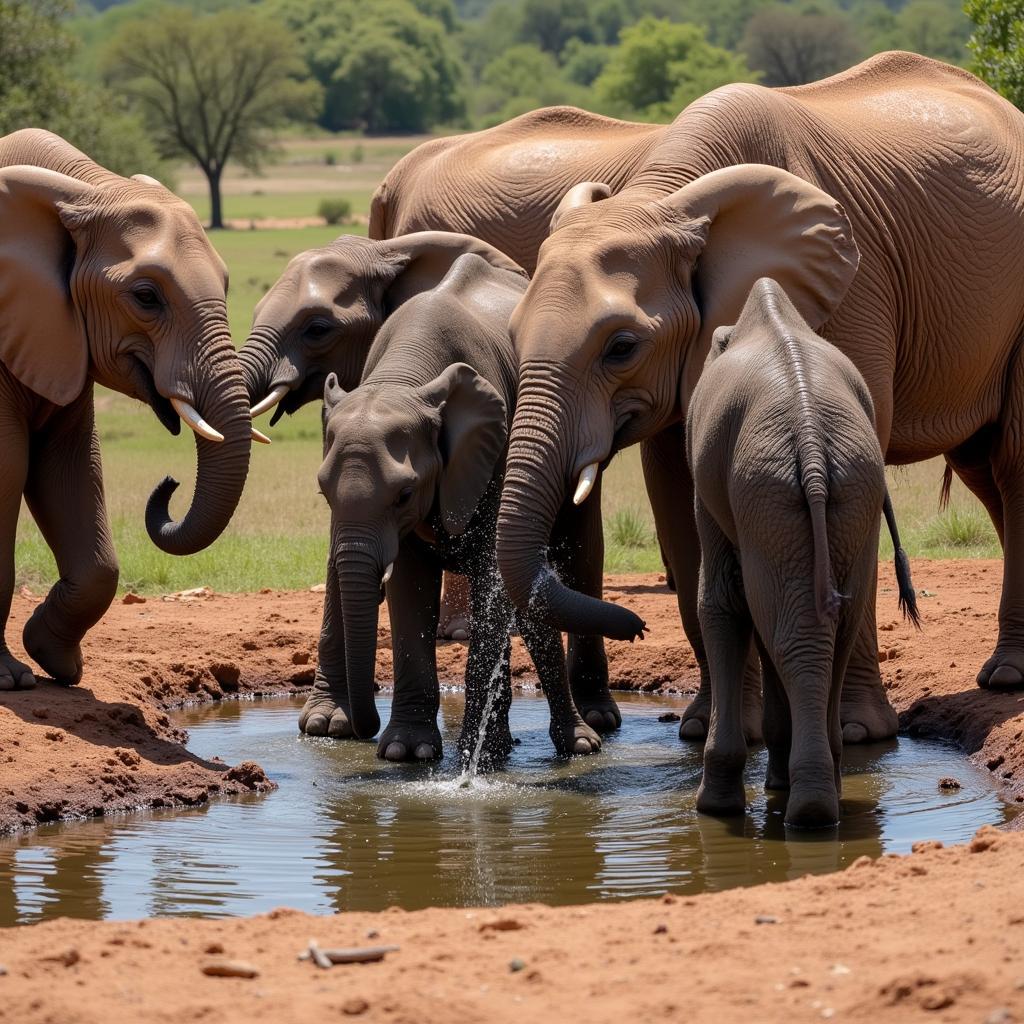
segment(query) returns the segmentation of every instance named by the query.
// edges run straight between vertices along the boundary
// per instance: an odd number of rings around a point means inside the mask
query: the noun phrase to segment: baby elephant
[[[839,820],[841,737],[839,706],[842,681],[861,619],[874,591],[879,514],[883,510],[895,547],[900,606],[916,626],[918,616],[908,561],[901,547],[885,483],[883,458],[875,432],[873,406],[864,381],[849,359],[810,330],[781,287],[769,278],[755,283],[736,326],[715,331],[710,354],[688,409],[687,452],[696,489],[696,515],[702,550],[698,610],[710,667],[713,707],[697,809],[712,814],[742,813],[746,802],[742,775],[747,753],[742,724],[742,678],[752,630],[762,658],[765,702],[764,728],[769,757],[766,789],[789,790],[785,820],[789,826],[831,826]]]
[[[324,679],[308,700],[302,716],[323,715],[338,726],[330,735],[371,738],[380,726],[374,700],[374,674],[381,585],[385,587],[391,624],[395,682],[391,719],[379,738],[378,755],[389,760],[425,760],[442,756],[442,740],[436,723],[440,699],[434,650],[443,569],[467,575],[471,591],[471,629],[466,677],[466,709],[459,746],[464,764],[471,758],[484,716],[490,721],[481,763],[499,764],[512,750],[507,716],[511,700],[509,655],[514,611],[495,564],[496,526],[509,426],[515,405],[517,365],[507,323],[527,284],[525,275],[493,266],[474,253],[458,257],[437,288],[409,299],[385,322],[370,349],[359,387],[346,394],[331,373],[325,387],[325,457],[317,479],[332,511],[329,567],[319,666]],[[521,615],[518,626],[536,666],[550,706],[552,740],[562,756],[599,751],[601,739],[578,715],[570,695],[560,634]]]

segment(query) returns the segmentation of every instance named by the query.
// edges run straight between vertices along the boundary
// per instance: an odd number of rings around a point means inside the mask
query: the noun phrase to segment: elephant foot
[[[298,723],[300,731],[311,736],[328,736],[332,738],[345,739],[354,738],[354,732],[350,720],[347,702],[333,695],[330,691],[317,689],[309,695],[300,713]]]
[[[468,583],[464,577],[455,577],[447,574],[442,598],[437,633],[438,639],[468,642],[470,634],[470,596]]]
[[[393,762],[402,762],[406,761],[421,762],[441,759],[443,751],[442,739],[435,720],[396,720],[393,717],[381,734],[377,748],[377,758]]]
[[[896,713],[887,700],[884,690],[879,686],[877,691],[863,692],[852,697],[847,697],[845,690],[841,702],[840,712],[843,740],[844,744],[853,744],[875,742],[891,738],[897,734],[898,720]]]
[[[612,732],[621,727],[621,714],[617,705],[610,692],[606,690],[604,694],[589,693],[578,698],[574,697],[574,702],[581,718],[594,732],[601,734]]]
[[[834,789],[830,792],[809,791],[793,788],[787,801],[784,822],[786,826],[794,828],[814,829],[835,827],[839,820],[839,804],[838,795]]]
[[[696,808],[698,812],[718,817],[742,816],[746,809],[746,797],[741,777],[737,782],[726,784],[710,784],[703,778],[696,794]]]
[[[787,792],[790,788],[790,782],[788,770],[788,766],[784,764],[780,766],[773,763],[770,756],[766,775],[764,789],[769,792]]]
[[[500,769],[508,762],[515,744],[508,724],[507,715],[492,720],[488,726],[476,768],[481,771],[488,771]],[[479,740],[479,722],[465,721],[458,745],[461,766],[464,770],[468,768]]]
[[[552,721],[549,728],[549,735],[559,757],[566,758],[574,756],[584,756],[597,753],[601,750],[602,742],[600,735],[580,718],[576,717],[561,723]]]
[[[32,671],[28,666],[14,658],[6,649],[1,649],[0,654],[0,691],[21,690],[33,689],[36,685],[36,680]]]
[[[1024,684],[1024,650],[1000,644],[991,658],[986,661],[977,676],[977,685],[983,688],[997,690],[1009,690],[1021,688]]]
[[[58,684],[68,686],[77,684],[81,680],[83,669],[83,657],[79,642],[69,642],[55,633],[46,622],[46,603],[36,608],[24,626],[23,642],[28,655]]]
[[[710,719],[711,705],[710,696],[705,697],[701,690],[684,712],[679,727],[679,739],[684,742],[702,742],[706,739]],[[743,727],[744,737],[748,745],[756,745],[763,740],[762,718],[762,710],[760,698],[755,702],[747,700],[745,695],[743,714]]]

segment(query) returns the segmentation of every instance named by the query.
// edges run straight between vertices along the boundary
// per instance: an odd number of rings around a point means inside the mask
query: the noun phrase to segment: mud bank
[[[155,806],[195,805],[215,797],[273,785],[255,764],[232,766],[191,756],[165,713],[174,706],[241,695],[302,689],[312,683],[323,595],[315,592],[270,592],[248,595],[210,595],[115,604],[85,642],[86,670],[82,684],[66,690],[44,680],[31,692],[0,693],[0,831],[24,828],[44,821]],[[1024,694],[978,691],[973,677],[994,643],[1001,565],[998,561],[919,561],[913,566],[924,615],[924,631],[917,635],[896,612],[895,584],[889,566],[881,566],[878,604],[881,670],[904,730],[953,741],[997,776],[1011,800],[1024,801]],[[606,580],[608,598],[628,604],[646,619],[651,633],[642,643],[608,643],[612,686],[618,689],[692,693],[697,685],[696,663],[679,627],[675,598],[655,576],[615,576]],[[455,684],[464,670],[466,647],[447,643],[438,650],[441,678]],[[23,593],[15,598],[8,634],[13,640],[40,597]],[[383,613],[379,634],[378,679],[391,679],[390,633]],[[518,639],[513,650],[513,674],[520,679],[532,679],[532,667]]]

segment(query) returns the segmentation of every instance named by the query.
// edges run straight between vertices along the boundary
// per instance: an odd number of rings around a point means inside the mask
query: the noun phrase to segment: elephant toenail
[[[328,727],[328,720],[323,714],[317,714],[309,717],[306,721],[304,730],[308,735],[321,736],[326,735]]]
[[[388,745],[385,751],[385,759],[392,761],[401,761],[405,759],[406,755],[406,745],[400,742],[394,741]]]
[[[859,723],[850,722],[843,725],[843,742],[853,744],[864,742],[868,736],[868,732],[865,726]]]
[[[434,758],[435,754],[433,746],[427,743],[420,743],[415,750],[415,757],[419,760],[429,760]]]
[[[988,681],[988,687],[1004,689],[1019,687],[1022,683],[1022,675],[1017,669],[1010,665],[1003,664],[997,667],[991,674]]]
[[[451,633],[451,639],[460,642],[464,642],[468,640],[469,634],[467,630],[462,628],[454,629]]]
[[[704,723],[698,718],[694,717],[683,721],[680,725],[679,732],[680,739],[685,740],[699,741],[705,739],[706,733],[706,728]]]

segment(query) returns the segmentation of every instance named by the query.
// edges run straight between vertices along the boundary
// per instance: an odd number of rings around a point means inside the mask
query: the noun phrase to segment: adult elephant
[[[168,553],[188,554],[206,547],[221,534],[237,505],[247,473],[252,429],[247,396],[229,330],[226,311],[226,270],[190,207],[150,178],[127,179],[110,173],[58,137],[41,130],[24,130],[0,139],[0,620],[6,626],[13,589],[15,531],[23,495],[55,557],[61,577],[27,622],[23,635],[25,650],[55,681],[77,683],[82,671],[80,640],[108,607],[116,588],[118,570],[107,521],[93,406],[94,381],[148,403],[160,421],[176,435],[182,418],[197,434],[197,481],[191,506],[180,521],[172,521],[167,503],[178,483],[167,477],[150,495],[145,524],[154,543]],[[34,685],[32,670],[13,657],[0,636],[0,690]]]
[[[693,488],[684,460],[681,421],[716,327],[734,322],[756,278],[778,279],[807,321],[847,354],[863,374],[874,402],[879,440],[888,462],[901,465],[942,454],[989,509],[1004,544],[1005,568],[997,648],[978,676],[981,686],[1018,686],[1024,679],[1024,370],[1020,359],[1024,306],[1020,255],[1024,250],[1024,116],[977,79],[959,69],[911,54],[886,52],[822,82],[783,90],[736,84],[712,92],[683,111],[623,187],[589,181],[569,190],[512,326],[521,360],[519,403],[514,420],[499,530],[499,563],[513,600],[539,602],[561,628],[630,637],[641,625],[632,613],[573,592],[546,570],[545,549],[550,527],[567,493],[623,447],[647,439],[644,462],[661,542],[680,588],[684,620],[701,666],[701,692],[680,728],[683,736],[703,735],[709,715],[706,662],[696,623]],[[843,686],[842,717],[846,741],[883,738],[897,728],[877,668],[873,602]],[[848,253],[851,230],[862,255],[857,275]]]
[[[240,353],[254,416],[275,409],[271,422],[323,396],[325,379],[333,371],[346,391],[357,386],[370,345],[387,316],[409,297],[435,287],[461,252],[477,252],[496,265],[501,252],[531,271],[553,215],[567,189],[583,178],[599,176],[616,184],[625,183],[666,127],[618,121],[566,106],[532,112],[489,130],[424,143],[394,166],[373,197],[368,242],[348,237],[296,257],[256,308],[252,333]],[[619,713],[607,686],[607,665],[600,637],[571,638],[567,661],[574,697],[586,721],[601,732],[618,726]],[[560,535],[578,540],[575,550],[564,552],[575,584],[600,597],[603,545],[598,498],[580,510],[564,509]]]

